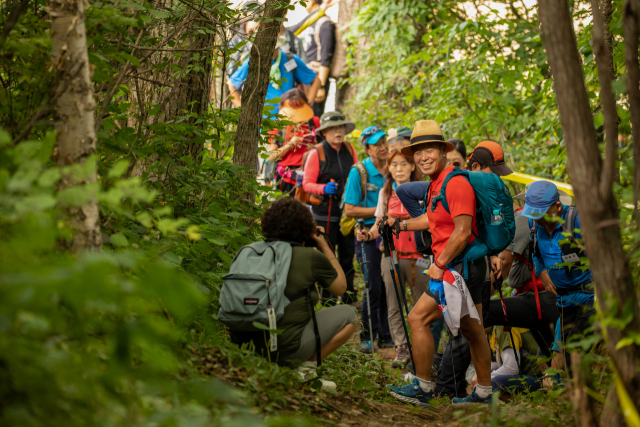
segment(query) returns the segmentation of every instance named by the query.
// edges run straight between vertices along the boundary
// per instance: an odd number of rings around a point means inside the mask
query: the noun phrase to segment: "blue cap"
[[[525,204],[521,215],[534,219],[538,219],[542,218],[550,207],[559,201],[559,193],[557,187],[552,183],[548,181],[536,181],[531,184],[527,190],[525,198]]]
[[[388,134],[382,130],[379,126],[369,126],[362,132],[361,137],[363,144],[375,145],[379,141],[382,136],[386,136]]]

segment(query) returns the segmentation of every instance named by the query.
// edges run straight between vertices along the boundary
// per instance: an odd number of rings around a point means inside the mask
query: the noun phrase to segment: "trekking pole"
[[[372,344],[372,357],[374,357],[373,338],[373,333],[371,312],[370,305],[370,293],[368,275],[367,269],[368,269],[366,257],[365,244],[364,239],[361,243],[362,257],[362,261],[363,273],[365,282],[367,301],[367,311],[369,322],[369,327],[370,337]],[[356,226],[359,229],[364,230],[364,219],[358,219]]]
[[[327,224],[326,231],[327,235],[329,235],[329,231],[331,215],[332,205],[333,195],[329,195],[329,206]],[[331,182],[335,182],[334,178],[329,181]]]
[[[506,323],[509,330],[509,334],[512,346],[520,374],[520,367],[521,367],[518,354],[515,345],[515,343],[512,332],[512,328],[507,316],[507,311],[503,296],[502,291],[503,278],[496,278],[494,281],[494,286],[498,291],[501,302]]]
[[[399,219],[396,219],[393,228],[396,228],[396,233],[393,233],[392,227],[386,225],[386,220],[387,219],[383,218],[384,227],[387,238],[395,267],[395,270],[399,273],[397,274],[398,282],[399,286],[402,291],[401,293],[407,315],[408,317],[409,311],[407,301],[405,293],[405,289],[401,278],[400,269],[396,252],[394,240],[393,238],[394,234],[397,236],[399,235]]]
[[[394,268],[391,257],[389,239],[389,233],[386,232],[385,227],[386,218],[385,216],[379,226],[379,231],[383,241],[383,248],[385,257],[387,257],[391,275],[396,295],[398,307],[399,309],[403,327],[408,346],[411,361],[415,371],[416,367],[413,357],[411,343],[407,326],[405,320],[397,282],[396,281]],[[399,279],[400,274],[398,274]],[[406,301],[405,306],[406,308]],[[407,314],[408,316],[408,309]]]

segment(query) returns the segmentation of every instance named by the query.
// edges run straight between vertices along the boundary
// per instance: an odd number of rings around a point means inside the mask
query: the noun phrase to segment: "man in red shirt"
[[[446,153],[454,149],[453,144],[446,142],[437,123],[429,120],[416,122],[411,139],[411,145],[403,149],[403,154],[412,154],[422,173],[431,177],[426,213],[420,217],[403,222],[404,231],[430,230],[432,234],[433,263],[428,271],[431,281],[441,281],[447,266],[462,274],[463,262],[453,264],[454,260],[462,253],[466,246],[474,241],[477,234],[476,221],[476,198],[470,183],[462,176],[452,177],[446,188],[446,198],[450,212],[446,211],[439,202],[432,211],[431,200],[439,195],[445,177],[455,168],[447,162]],[[431,368],[436,346],[429,325],[443,317],[433,293],[429,289],[418,301],[408,316],[412,334],[416,377],[411,384],[401,387],[390,387],[393,396],[402,401],[427,408],[433,395],[433,386],[431,380]],[[478,384],[470,395],[465,399],[454,398],[452,403],[475,402],[491,403],[491,360],[490,351],[482,323],[468,315],[460,319],[460,330],[469,343],[472,358],[478,377]],[[469,260],[465,282],[478,313],[482,313],[482,287],[487,273],[487,264],[484,257],[474,260]],[[501,268],[500,258],[492,257],[491,268],[497,275]]]

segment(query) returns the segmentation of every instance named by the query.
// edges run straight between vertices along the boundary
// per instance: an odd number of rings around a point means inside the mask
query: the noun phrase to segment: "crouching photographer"
[[[354,308],[348,305],[339,305],[313,312],[319,298],[315,283],[335,296],[343,295],[347,287],[345,275],[330,245],[322,227],[318,227],[309,209],[290,196],[276,201],[265,210],[261,217],[261,229],[265,240],[243,247],[234,259],[229,274],[223,278],[223,288],[221,292],[219,318],[230,328],[232,341],[238,344],[253,342],[256,352],[280,364],[297,360],[304,363],[297,369],[305,380],[316,376],[316,368],[323,359],[343,345],[353,334],[356,328],[356,314]],[[335,388],[334,382],[322,380],[323,388]],[[255,326],[256,322],[264,324],[270,331]]]

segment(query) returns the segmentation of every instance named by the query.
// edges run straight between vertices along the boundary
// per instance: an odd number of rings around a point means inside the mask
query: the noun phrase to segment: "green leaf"
[[[284,329],[271,329],[267,326],[261,323],[257,322],[253,322],[252,325],[256,328],[258,329],[267,331],[272,334],[277,335],[284,333]]]
[[[115,246],[121,247],[125,247],[129,245],[129,242],[125,235],[121,233],[117,233],[112,235],[111,234],[110,239],[111,243]]]
[[[118,160],[113,167],[109,170],[108,175],[109,178],[116,178],[120,176],[126,171],[128,167],[130,162],[127,160]]]

